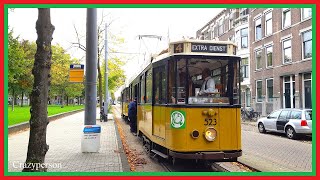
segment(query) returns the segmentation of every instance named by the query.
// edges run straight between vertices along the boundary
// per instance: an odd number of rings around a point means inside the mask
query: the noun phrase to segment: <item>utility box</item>
[[[100,143],[101,127],[100,125],[85,125],[83,131],[81,146],[81,151],[84,152],[99,152],[100,147]]]

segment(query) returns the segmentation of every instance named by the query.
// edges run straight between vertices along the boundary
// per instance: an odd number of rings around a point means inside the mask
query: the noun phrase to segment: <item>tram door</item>
[[[165,107],[166,99],[166,75],[165,66],[159,66],[161,67],[154,68],[153,79],[153,95],[154,99],[153,100],[154,104],[153,109],[153,115],[152,134],[154,135],[163,138],[165,138],[165,115],[166,105]]]

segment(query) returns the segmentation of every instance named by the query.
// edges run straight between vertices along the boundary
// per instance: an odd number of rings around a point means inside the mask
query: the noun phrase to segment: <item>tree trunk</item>
[[[23,90],[21,95],[22,95],[21,103],[21,107],[23,107],[24,94]]]
[[[98,90],[99,95],[99,99],[100,111],[102,107],[103,109],[103,104],[102,89],[102,78],[100,66],[100,56],[98,56],[98,65],[97,67],[98,71],[99,87],[99,92]]]
[[[68,107],[69,103],[69,98],[70,97],[66,96],[67,100],[67,104],[66,104]]]
[[[52,35],[55,27],[51,24],[50,13],[50,9],[46,8],[38,8],[38,19],[36,23],[36,27],[38,38],[36,42],[37,44],[37,50],[35,55],[35,59],[34,66],[32,70],[34,77],[34,82],[32,92],[32,97],[30,113],[31,113],[30,124],[30,132],[28,148],[27,156],[26,161],[27,167],[22,170],[25,172],[43,172],[47,171],[47,167],[43,167],[45,160],[45,156],[49,148],[46,142],[46,133],[48,121],[47,112],[47,106],[48,92],[50,84],[50,80],[49,78],[50,74],[52,53],[51,47]]]
[[[32,93],[30,93],[29,96],[29,106],[31,106],[32,97]]]
[[[15,92],[13,88],[12,93],[12,99],[11,103],[12,107],[11,105],[12,108],[12,111],[14,111],[15,95]]]
[[[61,108],[65,107],[64,106],[64,91],[62,91],[61,96]]]

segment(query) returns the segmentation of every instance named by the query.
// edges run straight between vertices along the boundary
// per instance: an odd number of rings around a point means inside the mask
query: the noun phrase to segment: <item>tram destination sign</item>
[[[209,44],[195,43],[191,43],[191,52],[199,52],[216,53],[227,53],[227,45],[225,44]]]

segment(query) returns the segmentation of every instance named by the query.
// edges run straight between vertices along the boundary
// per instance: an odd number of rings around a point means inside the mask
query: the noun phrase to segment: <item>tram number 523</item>
[[[205,125],[216,125],[217,123],[216,119],[207,118],[204,120],[205,122],[204,126]]]

